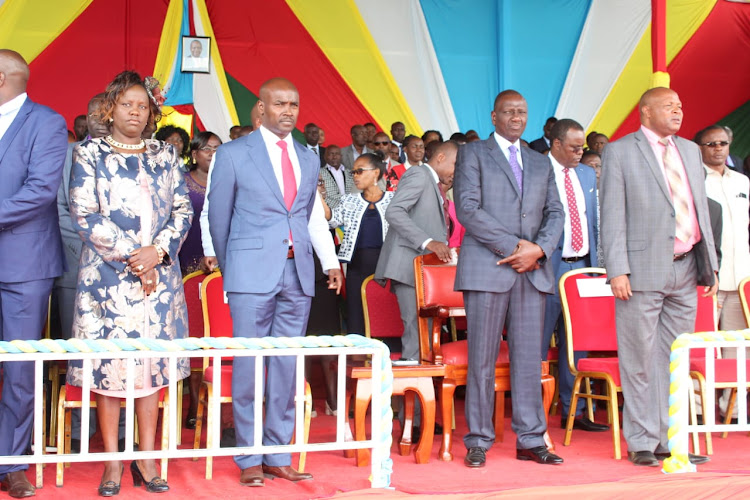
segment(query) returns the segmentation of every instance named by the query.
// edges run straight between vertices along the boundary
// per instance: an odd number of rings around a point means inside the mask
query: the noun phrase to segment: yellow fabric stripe
[[[170,106],[162,106],[162,118],[158,124],[159,129],[160,128],[167,125],[170,125],[182,128],[192,137],[193,125],[193,116],[180,113]]]
[[[0,47],[14,50],[19,52],[29,64],[48,46],[91,4],[93,0],[37,0],[33,1],[23,0],[6,0],[0,7]]]
[[[642,93],[651,87],[653,71],[651,52],[651,26],[649,26],[633,52],[630,59],[588,129],[610,135],[616,130],[636,105]],[[671,62],[699,28],[711,12],[717,0],[669,0],[667,4],[667,65]]]
[[[405,99],[370,33],[353,0],[322,0],[314,2],[307,0],[286,0],[288,5],[363,105],[381,127],[389,130],[391,123],[401,120],[410,134],[421,135],[423,131]]]
[[[197,7],[196,11],[200,17],[203,28],[204,36],[212,38],[211,49],[211,61],[215,74],[218,79],[223,97],[233,124],[239,124],[240,122],[230,89],[229,88],[223,64],[215,38],[211,22],[206,5],[205,0],[194,0]]]
[[[181,26],[183,14],[183,4],[182,0],[170,0],[164,22],[154,68],[153,72],[153,76],[159,80],[162,90],[168,82],[172,73],[179,45],[181,42]]]

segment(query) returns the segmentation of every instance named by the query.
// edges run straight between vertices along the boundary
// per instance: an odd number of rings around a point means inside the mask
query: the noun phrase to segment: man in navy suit
[[[0,49],[0,198],[0,321],[0,341],[40,339],[47,312],[49,297],[55,277],[61,275],[65,267],[56,204],[56,195],[60,182],[67,146],[67,132],[64,119],[49,108],[32,102],[25,93],[30,69],[18,52]],[[33,362],[8,362],[3,364],[4,383],[0,406],[0,456],[23,455],[28,449],[32,432],[34,391]],[[1,488],[15,498],[32,497],[36,492],[24,474],[29,465],[0,465]]]
[[[217,151],[211,176],[209,226],[233,320],[234,336],[254,338],[304,336],[315,286],[314,277],[313,247],[329,277],[329,288],[340,290],[342,277],[334,246],[317,192],[320,161],[315,154],[291,138],[299,112],[299,95],[295,86],[284,78],[274,78],[261,85],[259,109],[262,114],[262,124],[257,132],[222,145]],[[285,445],[290,443],[294,426],[295,357],[275,356],[266,358],[264,445]],[[234,360],[232,382],[233,409],[238,447],[254,446],[254,387],[255,363],[253,358],[239,357]],[[240,483],[245,486],[264,486],[264,474],[293,481],[313,478],[310,474],[299,473],[291,467],[291,454],[237,455],[235,461],[241,470]]]
[[[542,359],[546,359],[551,337],[556,326],[558,331],[559,365],[559,389],[563,429],[566,425],[574,378],[568,367],[567,345],[564,327],[561,315],[561,305],[558,284],[560,277],[568,271],[585,267],[594,267],[598,265],[596,249],[598,240],[596,190],[596,174],[592,168],[579,168],[585,142],[583,126],[571,119],[561,119],[554,124],[550,131],[551,143],[549,158],[553,168],[558,191],[565,213],[564,232],[550,260],[555,274],[555,285],[554,294],[546,296],[546,301],[542,348]],[[609,430],[607,426],[593,422],[587,418],[577,418],[574,423],[574,428],[596,432]],[[577,416],[583,409],[584,401],[580,400],[576,412]],[[575,361],[580,357],[576,352]]]
[[[498,355],[503,327],[507,324],[513,404],[512,427],[517,436],[516,457],[520,460],[531,460],[544,464],[560,464],[564,460],[546,449],[544,438],[547,426],[539,383],[541,372],[539,353],[541,349],[545,295],[554,292],[554,275],[548,261],[560,238],[564,217],[549,158],[519,144],[527,122],[527,103],[521,94],[513,90],[506,90],[497,95],[491,115],[495,131],[488,140],[471,142],[460,148],[455,170],[454,193],[458,220],[466,229],[457,266],[455,289],[463,292],[468,326],[468,368],[465,411],[469,431],[464,438],[467,453],[464,462],[467,467],[484,467],[487,451],[494,443],[495,435],[492,423],[496,359]]]

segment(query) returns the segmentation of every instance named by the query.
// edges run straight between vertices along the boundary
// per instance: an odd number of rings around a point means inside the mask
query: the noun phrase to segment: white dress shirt
[[[3,137],[17,115],[27,98],[27,93],[24,92],[0,106],[0,140]]]
[[[562,258],[583,257],[590,253],[589,244],[588,226],[584,194],[576,173],[577,168],[571,168],[568,173],[570,177],[574,192],[581,226],[582,238],[582,246],[579,251],[575,251],[572,246],[572,236],[571,222],[567,194],[565,187],[565,168],[550,153],[549,158],[552,164],[560,200],[564,208],[565,216],[564,225]]]
[[[346,168],[342,163],[337,169],[327,164],[326,165],[326,169],[330,172],[336,183],[339,190],[340,195],[343,196],[346,194],[344,174],[344,169]]]
[[[515,145],[516,149],[516,156],[518,163],[523,171],[523,162],[521,156],[521,151],[520,140],[516,140],[516,141],[512,143],[495,132],[494,137],[506,159],[506,160],[510,161],[510,154],[509,149],[511,145]]]
[[[432,167],[427,163],[423,163],[424,166],[426,166],[432,177],[436,185],[439,183],[439,177],[438,175]],[[422,249],[424,250],[429,243],[434,240],[432,238],[428,238],[428,239],[424,241],[422,245]],[[443,242],[447,244],[447,241]],[[448,221],[445,222],[448,223]]]
[[[319,145],[312,146],[308,144],[307,143],[307,148],[314,152],[316,155],[320,156],[320,152]]]

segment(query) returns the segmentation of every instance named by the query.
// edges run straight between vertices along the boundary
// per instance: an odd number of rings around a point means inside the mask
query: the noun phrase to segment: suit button
[[[526,216],[526,214],[524,213],[522,213],[522,218],[525,218]]]
[[[292,214],[290,212],[288,215],[289,220],[290,219],[292,218]]]
[[[289,241],[288,239],[284,239],[282,243],[288,246],[289,245]]]
[[[675,213],[673,213],[675,212],[671,213],[671,215],[674,219],[675,216]]]

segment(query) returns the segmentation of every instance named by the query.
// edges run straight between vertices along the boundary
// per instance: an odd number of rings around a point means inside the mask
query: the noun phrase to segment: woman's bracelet
[[[161,247],[157,245],[153,245],[156,250],[159,264],[163,263],[165,255],[165,252]]]

